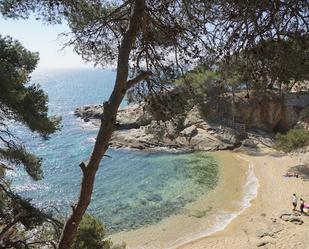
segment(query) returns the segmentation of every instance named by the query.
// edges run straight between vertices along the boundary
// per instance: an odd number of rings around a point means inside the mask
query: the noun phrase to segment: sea
[[[111,157],[104,157],[100,165],[95,182],[95,187],[90,206],[87,211],[103,221],[110,233],[129,231],[157,223],[170,216],[174,215],[185,206],[216,188],[219,177],[219,163],[212,155],[203,152],[191,153],[149,152],[126,149],[114,149],[110,148],[107,153]],[[18,123],[12,123],[11,127],[16,135],[21,139],[27,149],[42,158],[44,177],[41,181],[34,181],[28,177],[24,170],[20,167],[14,172],[10,172],[9,176],[12,180],[12,185],[16,192],[28,199],[36,206],[52,212],[58,216],[66,216],[70,211],[70,205],[76,201],[80,187],[81,173],[79,166],[80,162],[87,160],[92,150],[98,129],[90,123],[86,123],[74,115],[75,108],[91,104],[100,104],[107,100],[112,91],[116,73],[112,70],[89,69],[54,70],[36,71],[32,74],[31,83],[39,84],[49,97],[49,115],[62,116],[61,129],[45,140]],[[121,106],[128,105],[125,99]]]

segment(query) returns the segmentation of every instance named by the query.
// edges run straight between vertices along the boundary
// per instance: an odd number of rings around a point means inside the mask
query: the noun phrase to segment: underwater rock
[[[163,200],[162,199],[161,195],[157,194],[152,195],[145,198],[149,201],[155,202],[159,202]]]

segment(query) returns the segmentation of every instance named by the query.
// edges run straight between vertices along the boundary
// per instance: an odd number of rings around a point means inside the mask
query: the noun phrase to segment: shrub
[[[276,138],[276,142],[275,146],[276,148],[285,152],[289,152],[298,148],[309,146],[309,131],[303,128],[295,128],[290,130],[285,134],[277,134]]]
[[[102,222],[98,219],[95,218],[88,214],[85,214],[79,226],[76,237],[72,246],[72,249],[124,249],[126,245],[113,245],[111,241],[105,238],[106,234],[106,229]]]

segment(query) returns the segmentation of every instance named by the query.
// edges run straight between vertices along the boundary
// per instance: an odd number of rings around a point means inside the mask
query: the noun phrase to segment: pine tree
[[[37,132],[45,139],[59,128],[60,119],[55,117],[48,117],[47,113],[48,109],[47,104],[48,100],[47,96],[39,86],[40,85],[29,84],[30,74],[36,67],[39,57],[37,53],[33,53],[25,49],[22,44],[9,37],[4,37],[0,36],[0,198],[0,247],[9,248],[25,248],[27,244],[39,243],[33,237],[28,238],[27,232],[47,222],[56,227],[61,224],[49,214],[45,213],[31,205],[29,201],[16,194],[10,187],[10,183],[6,176],[6,172],[16,170],[21,165],[31,178],[36,181],[42,179],[41,159],[35,155],[27,151],[22,143],[10,129],[8,122],[14,120],[26,126],[33,132]]]
[[[117,111],[127,91],[145,81],[149,91],[161,90],[160,95],[165,87],[157,83],[168,82],[195,64],[205,62],[209,63],[238,52],[255,47],[257,43],[271,39],[285,40],[289,37],[296,39],[302,37],[308,33],[308,23],[306,18],[308,13],[308,0],[284,1],[245,1],[225,0],[207,1],[173,0],[169,1],[153,0],[112,1],[96,0],[4,0],[0,6],[0,10],[6,17],[15,18],[26,18],[34,12],[37,18],[49,23],[56,23],[64,19],[70,28],[68,45],[74,46],[75,51],[81,55],[85,60],[101,65],[117,64],[116,77],[113,92],[108,100],[104,105],[104,113],[96,141],[88,162],[79,164],[83,174],[81,182],[80,195],[76,204],[72,206],[72,214],[68,217],[57,248],[68,249],[71,245],[83,216],[90,202],[96,174],[101,160],[109,147],[112,135],[117,127],[116,122]]]

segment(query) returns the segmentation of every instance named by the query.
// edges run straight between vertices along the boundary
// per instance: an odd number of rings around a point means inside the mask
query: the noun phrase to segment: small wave
[[[14,168],[14,170],[7,170],[5,173],[8,178],[15,178],[21,175],[19,174],[21,173],[17,172]]]
[[[18,192],[33,191],[41,189],[48,189],[50,188],[46,185],[42,184],[31,183],[27,183],[22,185],[16,186],[15,185],[14,190]]]
[[[81,127],[88,130],[98,130],[98,127],[95,125],[90,121],[86,122],[82,119],[78,117],[77,119],[76,117],[76,119]]]
[[[94,137],[89,137],[88,136],[87,141],[91,143],[95,143],[96,142],[96,138]]]
[[[244,187],[247,191],[246,190],[245,194],[242,207],[243,209],[242,211],[247,208],[251,206],[251,201],[256,198],[257,194],[258,194],[259,182],[254,173],[254,171],[253,166],[251,162],[249,162],[249,167],[247,173],[247,181]]]
[[[244,186],[245,193],[243,199],[241,203],[241,208],[238,212],[230,213],[222,213],[217,216],[216,219],[215,225],[213,226],[208,230],[203,232],[202,236],[207,236],[219,231],[220,231],[226,228],[228,224],[238,216],[244,211],[251,206],[251,201],[256,198],[258,192],[259,184],[258,180],[255,175],[254,172],[253,166],[251,162],[239,156],[241,159],[246,161],[249,163],[247,172],[246,173],[246,182]]]

